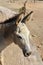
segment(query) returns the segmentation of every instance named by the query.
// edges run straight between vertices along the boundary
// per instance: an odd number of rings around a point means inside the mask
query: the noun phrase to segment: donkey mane
[[[22,11],[21,13],[14,16],[0,23],[0,24],[4,24],[13,23],[15,24],[16,21],[20,15],[20,14],[24,13]]]

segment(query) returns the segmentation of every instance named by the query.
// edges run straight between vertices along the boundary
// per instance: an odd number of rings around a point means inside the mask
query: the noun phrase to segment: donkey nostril
[[[29,53],[25,54],[29,56]]]
[[[31,55],[32,51],[23,50],[23,53],[25,57],[27,57]]]
[[[30,52],[26,54],[29,55],[27,56],[31,55],[31,52]]]
[[[31,52],[27,53],[25,53],[25,55],[26,57],[31,55]]]

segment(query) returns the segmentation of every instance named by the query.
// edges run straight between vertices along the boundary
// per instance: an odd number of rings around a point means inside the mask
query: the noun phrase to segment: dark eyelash
[[[23,38],[20,36],[16,36],[21,39]]]

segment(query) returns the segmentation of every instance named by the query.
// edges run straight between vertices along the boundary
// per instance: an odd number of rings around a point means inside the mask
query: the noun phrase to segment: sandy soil
[[[31,5],[30,3],[30,8],[33,9],[34,12],[31,22],[29,22],[28,27],[30,29],[34,42],[37,47],[40,54],[42,58],[43,61],[43,4],[41,3],[36,3]],[[29,5],[28,3],[27,8]]]
[[[39,52],[41,56],[41,57],[43,61],[43,3],[34,3],[36,4],[32,3],[27,3],[27,6],[26,7],[28,11],[33,10],[34,12],[33,16],[31,20],[32,21],[27,22],[27,26],[29,29],[31,33],[33,39],[33,43],[36,45]],[[21,2],[17,3],[9,3],[10,4],[6,3],[0,3],[0,6],[4,6],[9,8],[13,10],[17,9],[17,10],[23,6],[23,3],[19,3]],[[0,20],[2,20],[1,17]],[[14,5],[16,4],[16,6]],[[21,5],[21,6],[20,7],[20,5]],[[1,15],[1,14],[0,13],[0,15]],[[3,17],[2,16],[2,18],[3,18]]]

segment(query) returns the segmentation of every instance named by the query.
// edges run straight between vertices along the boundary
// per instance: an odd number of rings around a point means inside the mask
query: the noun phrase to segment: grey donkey
[[[5,36],[8,34],[5,34],[11,32],[12,35],[12,31],[15,35],[17,35],[18,38],[23,45],[23,52],[26,57],[30,55],[31,55],[32,51],[31,52],[30,42],[29,38],[30,40],[30,32],[26,25],[26,22],[29,21],[30,17],[31,19],[31,15],[33,12],[32,10],[31,12],[27,14],[27,15],[22,18],[22,17],[24,14],[24,12],[18,13],[20,14],[15,15],[4,21],[0,23],[0,25],[4,26],[3,27]],[[9,33],[9,35],[10,35],[10,34]]]

